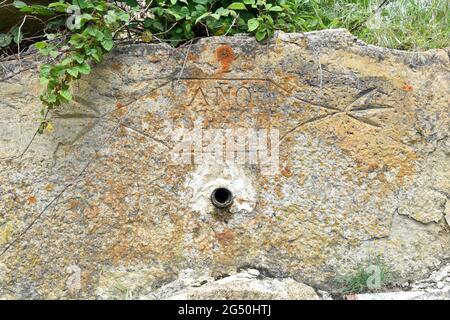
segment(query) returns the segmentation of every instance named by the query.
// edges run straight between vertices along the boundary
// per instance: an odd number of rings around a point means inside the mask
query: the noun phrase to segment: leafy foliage
[[[89,61],[101,62],[104,54],[112,49],[113,45],[113,32],[123,23],[129,21],[129,15],[123,11],[119,10],[103,1],[91,1],[77,0],[75,1],[83,11],[83,13],[73,26],[72,33],[68,39],[67,43],[56,45],[50,42],[43,41],[35,44],[42,55],[49,56],[53,58],[59,57],[61,51],[68,51],[60,61],[52,65],[46,64],[41,67],[41,74],[40,81],[47,89],[41,97],[42,102],[50,108],[54,107],[71,100],[71,95],[69,91],[69,84],[72,80],[77,79],[84,74],[89,74],[91,69]],[[48,5],[50,10],[61,11],[65,12],[69,7],[68,3],[59,2]]]
[[[57,16],[62,13],[67,21],[66,30],[61,30],[62,34],[49,34],[48,40],[35,43],[35,46],[43,56],[48,56],[53,63],[42,65],[40,71],[40,83],[45,89],[40,98],[44,106],[41,111],[42,121],[39,129],[41,133],[49,124],[46,118],[47,111],[73,99],[70,90],[71,82],[91,72],[90,62],[101,62],[105,53],[112,49],[114,44],[113,40],[114,34],[121,26],[129,21],[130,15],[115,5],[103,0],[75,0],[71,3],[60,1],[51,3],[47,6],[37,5],[28,6],[21,1],[15,1],[14,5],[23,12],[43,16]],[[57,42],[52,41],[58,36],[62,36],[65,40]],[[71,16],[67,14],[76,13]]]
[[[54,0],[48,5],[29,5],[20,0],[14,0],[13,4],[24,16],[22,23],[15,25],[8,33],[0,33],[0,49],[16,46],[23,50],[24,34],[22,27],[27,19],[35,19],[46,26],[38,37],[42,39],[34,45],[50,61],[41,67],[40,80],[45,89],[41,96],[43,102],[41,132],[48,126],[47,111],[71,100],[70,83],[82,76],[90,73],[92,64],[101,62],[105,54],[111,50],[118,41],[165,41],[175,46],[198,37],[217,35],[233,35],[239,33],[249,33],[254,35],[259,42],[273,35],[275,30],[282,30],[287,32],[304,31],[343,27],[347,28],[361,38],[371,43],[402,49],[438,47],[449,46],[448,5],[445,0],[400,0],[396,1],[366,0],[338,1],[324,0],[124,0],[119,2],[104,0]],[[386,4],[383,8],[379,7],[380,3]]]
[[[39,98],[43,103],[40,133],[49,125],[47,114],[49,110],[72,100],[70,89],[70,83],[91,72],[91,62],[98,63],[102,61],[104,55],[113,48],[114,42],[125,35],[149,40],[156,39],[170,42],[174,45],[199,36],[218,35],[230,35],[240,32],[249,32],[255,34],[257,40],[261,41],[273,35],[275,29],[290,31],[296,30],[295,14],[300,1],[296,0],[245,0],[241,2],[208,0],[149,0],[145,1],[125,0],[123,5],[105,0],[74,0],[70,2],[63,0],[51,3],[47,6],[39,5],[28,5],[24,2],[16,0],[13,5],[22,12],[30,15],[56,18],[52,21],[59,29],[55,32],[49,33],[46,40],[34,44],[42,55],[49,57],[51,63],[42,65],[40,72],[40,84],[46,88]],[[12,42],[19,44],[23,36],[20,27],[16,27],[7,34],[0,34],[0,47],[9,46]]]
[[[152,16],[144,20],[144,27],[152,33],[160,35],[165,39],[176,41],[181,41],[204,35],[231,35],[244,32],[253,33],[260,42],[273,34],[274,30],[296,31],[296,14],[302,1],[288,0],[275,1],[271,0],[247,0],[236,2],[231,1],[199,0],[188,1],[184,0],[172,0],[170,1],[159,1],[150,9]]]
[[[377,0],[315,0],[311,1],[304,1],[299,14],[305,18],[304,31],[331,28],[347,28],[360,39],[368,43],[386,47],[404,50],[424,50],[434,48],[444,48],[450,46],[450,25],[449,20],[450,2],[446,0],[397,0],[393,1]]]

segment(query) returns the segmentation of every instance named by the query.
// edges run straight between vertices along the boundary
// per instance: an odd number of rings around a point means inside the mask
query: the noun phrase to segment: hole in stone
[[[231,205],[233,201],[233,197],[232,193],[229,189],[221,187],[214,190],[211,195],[211,201],[215,207],[219,208],[223,208],[227,207]]]

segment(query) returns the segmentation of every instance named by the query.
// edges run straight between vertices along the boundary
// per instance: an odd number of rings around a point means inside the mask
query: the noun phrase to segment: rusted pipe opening
[[[217,188],[212,192],[211,197],[211,201],[214,206],[218,208],[225,208],[231,205],[233,201],[233,197],[232,193],[229,189],[221,187]]]

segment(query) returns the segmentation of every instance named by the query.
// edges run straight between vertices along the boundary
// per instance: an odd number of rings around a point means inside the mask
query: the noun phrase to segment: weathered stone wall
[[[245,268],[252,268],[272,277],[288,277],[319,288],[333,288],[336,276],[370,257],[381,256],[402,279],[414,279],[425,275],[450,258],[450,227],[449,50],[434,50],[422,53],[403,52],[366,45],[342,29],[301,34],[279,34],[267,44],[258,44],[252,37],[208,38],[178,49],[163,45],[138,45],[119,48],[90,75],[79,80],[73,88],[74,102],[50,114],[55,131],[36,136],[26,153],[18,157],[27,147],[37,128],[40,108],[37,71],[33,69],[0,83],[0,296],[10,298],[114,297],[117,290],[152,291],[174,280],[185,269],[201,270],[218,277]],[[171,137],[176,127],[192,128],[196,125],[205,129],[270,128],[279,130],[279,171],[273,175],[263,174],[261,166],[248,164],[180,165],[173,161],[171,151],[177,143]],[[229,213],[221,214],[209,203],[210,191],[219,186],[228,186],[236,197]]]

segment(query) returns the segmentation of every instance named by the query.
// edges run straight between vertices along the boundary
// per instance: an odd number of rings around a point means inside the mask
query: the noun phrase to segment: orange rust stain
[[[199,56],[197,54],[190,52],[188,55],[187,59],[190,61],[195,61],[199,60]]]
[[[368,163],[366,168],[367,170],[367,172],[373,172],[379,169],[380,168],[380,164],[379,163],[375,163],[371,162],[373,163]]]
[[[282,169],[281,174],[285,177],[290,178],[288,177],[292,177],[293,174],[289,168],[290,167],[286,167]]]
[[[397,171],[396,177],[397,185],[403,185],[405,181],[404,178],[413,175],[415,171],[415,161],[417,157],[413,150],[408,149],[401,145],[394,143],[387,138],[371,129],[369,129],[365,132],[361,128],[358,135],[348,135],[342,134],[341,139],[337,144],[353,158],[358,166],[359,171],[370,173],[384,168]],[[389,183],[388,188],[395,187]],[[343,128],[344,133],[347,128]]]
[[[111,66],[113,70],[118,71],[120,71],[122,67],[122,65],[117,63],[113,63]]]
[[[228,245],[232,243],[234,239],[234,235],[232,231],[228,229],[225,230],[225,231],[218,233],[215,234],[216,238],[221,245]]]
[[[129,240],[127,240],[123,235],[117,236],[119,237],[121,241],[115,244],[111,247],[109,249],[109,255],[111,260],[114,265],[118,264],[120,261],[124,260],[127,255],[128,254],[129,254],[131,250],[128,246],[129,244]]]
[[[126,106],[123,106],[119,108],[118,109],[116,104],[116,109],[113,113],[113,115],[121,117],[123,116],[127,113],[128,109]]]
[[[147,56],[147,60],[152,63],[156,63],[161,61],[161,58],[157,56],[148,55],[150,56]]]
[[[216,58],[219,62],[221,65],[221,70],[218,72],[221,73],[228,72],[231,68],[231,66],[234,60],[235,60],[235,56],[232,48],[228,45],[222,45],[216,49]]]
[[[361,174],[366,175],[373,172],[379,172],[377,179],[383,184],[379,196],[383,196],[386,192],[390,192],[399,186],[409,183],[409,179],[416,172],[416,162],[418,155],[411,149],[395,141],[400,139],[403,132],[401,128],[389,135],[382,129],[373,128],[367,125],[348,118],[342,117],[337,120],[333,119],[324,120],[316,129],[320,130],[322,135],[340,148],[348,156],[356,163],[355,169]],[[387,172],[392,171],[396,176],[394,181],[386,179],[384,174],[385,170]],[[357,134],[348,134],[349,131],[359,133]]]
[[[27,198],[27,200],[28,204],[32,205],[36,204],[37,200],[35,196],[31,196]]]
[[[303,185],[306,179],[306,175],[301,173],[297,175],[298,186],[299,185]]]
[[[281,184],[277,184],[274,190],[275,190],[275,193],[278,199],[284,199],[284,197],[285,197],[281,187]]]
[[[125,107],[121,102],[117,102],[116,105],[116,109],[120,109]]]
[[[405,91],[412,91],[413,90],[413,86],[409,85],[405,85],[401,88]]]
[[[90,220],[95,220],[99,216],[100,210],[98,206],[92,205],[94,206],[89,207],[84,209],[83,213],[86,218]]]
[[[402,185],[405,183],[404,178],[406,178],[412,176],[416,171],[416,167],[415,162],[418,158],[418,157],[415,153],[411,152],[405,152],[405,157],[404,155],[403,159],[393,158],[389,161],[387,161],[388,166],[393,167],[397,167],[399,171],[398,172],[396,176],[397,180],[398,180],[400,185]]]
[[[69,208],[70,210],[74,209],[79,206],[80,202],[79,201],[74,199],[70,199],[69,202]]]

